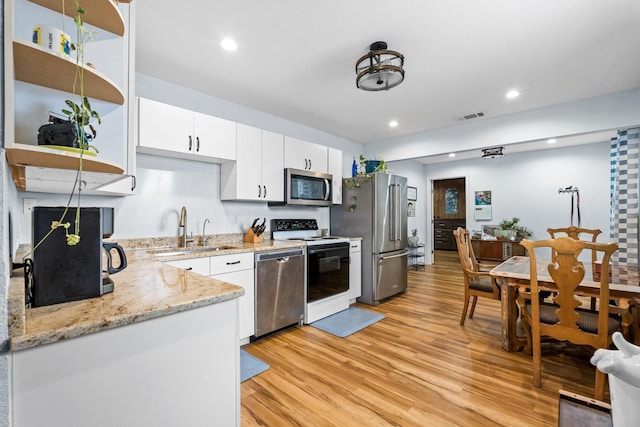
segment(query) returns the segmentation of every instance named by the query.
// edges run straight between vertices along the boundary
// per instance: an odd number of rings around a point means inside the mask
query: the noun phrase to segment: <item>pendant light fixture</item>
[[[368,91],[377,91],[390,89],[400,84],[404,79],[404,56],[398,52],[387,49],[387,43],[383,41],[378,41],[371,44],[369,53],[361,57],[356,63],[356,84],[358,88]]]

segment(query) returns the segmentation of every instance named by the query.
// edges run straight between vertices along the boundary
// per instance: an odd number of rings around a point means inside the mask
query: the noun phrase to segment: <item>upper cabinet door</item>
[[[327,147],[305,141],[295,138],[285,136],[285,167],[312,171],[324,173],[327,173]]]
[[[263,192],[261,179],[262,159],[262,131],[261,129],[241,124],[237,124],[237,161],[235,165],[235,169],[236,193],[231,192],[228,198],[244,200],[262,200],[262,194]],[[226,165],[230,167],[233,165]]]
[[[200,113],[194,111],[194,153],[205,156],[227,160],[236,160],[236,123],[231,121]]]
[[[262,130],[262,151],[263,155],[262,168],[262,183],[264,192],[263,196],[263,200],[272,201],[284,201],[284,135]]]
[[[143,98],[139,98],[139,115],[138,130],[139,140],[138,142],[140,146],[170,151],[188,153],[192,152],[194,146],[193,129],[193,112],[185,109],[158,102]]]

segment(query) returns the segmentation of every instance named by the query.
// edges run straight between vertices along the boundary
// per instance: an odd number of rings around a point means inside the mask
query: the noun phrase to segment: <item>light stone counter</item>
[[[224,246],[233,246],[233,249],[174,256],[156,257],[148,253],[153,249],[139,240],[116,240],[126,249],[128,268],[110,277],[115,283],[113,292],[100,297],[41,307],[24,309],[24,279],[21,270],[16,270],[10,283],[9,296],[9,319],[10,351],[16,351],[159,317],[237,298],[244,294],[244,290],[240,287],[158,262],[245,252],[254,252],[305,246],[300,242],[267,241],[263,243],[224,242]],[[133,244],[138,244],[144,249],[133,249]]]

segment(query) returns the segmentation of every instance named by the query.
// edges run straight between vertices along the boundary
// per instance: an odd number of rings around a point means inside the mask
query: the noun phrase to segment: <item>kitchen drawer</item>
[[[211,257],[210,270],[210,275],[216,275],[224,273],[249,269],[254,269],[254,255],[251,251],[246,253],[242,253],[226,255],[213,256]]]
[[[194,272],[207,276],[210,274],[210,264],[209,257],[202,257],[200,258],[193,258],[180,260],[170,261],[164,262],[167,264],[175,267],[193,271]]]
[[[451,228],[451,222],[448,220],[434,219],[434,230],[452,229]]]
[[[452,234],[452,231],[450,230],[434,230],[434,237],[437,239],[447,239],[448,234]]]

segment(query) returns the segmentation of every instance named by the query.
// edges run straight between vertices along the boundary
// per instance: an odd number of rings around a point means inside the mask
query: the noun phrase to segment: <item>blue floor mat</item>
[[[269,365],[261,360],[241,349],[240,352],[240,367],[241,371],[240,378],[241,382],[242,382],[269,369]]]
[[[384,315],[361,309],[355,307],[351,307],[347,309],[312,323],[310,325],[339,337],[345,337],[354,333],[384,318]]]

